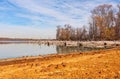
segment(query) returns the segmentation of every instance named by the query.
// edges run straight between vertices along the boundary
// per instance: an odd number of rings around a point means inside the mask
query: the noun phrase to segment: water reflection
[[[56,53],[61,54],[74,52],[85,51],[94,50],[90,48],[83,48],[82,46],[78,47],[80,46],[67,46],[69,47],[65,46],[61,46],[51,45],[49,43],[45,44],[34,44],[20,43],[9,43],[11,44],[7,43],[5,44],[0,44],[0,59],[5,58],[21,57],[24,56],[32,56],[41,55],[54,54]]]
[[[3,58],[11,58],[15,57],[30,56],[43,55],[52,54],[56,53],[56,46],[54,45],[46,46],[48,45],[44,45],[32,44],[21,43],[17,44],[0,44],[0,59]]]
[[[94,49],[96,48],[91,48],[79,46],[56,46],[56,50],[58,54],[60,53],[64,53],[62,54],[67,53],[76,52],[80,52],[89,51]]]

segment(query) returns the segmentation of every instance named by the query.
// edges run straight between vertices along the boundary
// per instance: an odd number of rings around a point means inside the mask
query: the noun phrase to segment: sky
[[[100,4],[112,4],[115,8],[120,1],[120,0],[0,0],[0,37],[20,38],[33,38],[50,39],[55,38],[56,34],[56,26],[59,25],[69,24],[73,26],[74,27],[81,27],[84,25],[88,25],[88,23],[90,19],[90,15],[91,15],[90,11]]]

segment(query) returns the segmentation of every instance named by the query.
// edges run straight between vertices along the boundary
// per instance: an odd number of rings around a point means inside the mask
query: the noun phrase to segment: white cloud
[[[115,7],[117,3],[117,2],[110,0],[77,0],[44,0],[7,0],[11,3],[15,5],[20,8],[24,9],[24,11],[30,12],[25,14],[23,13],[25,12],[17,13],[16,12],[16,16],[19,17],[26,18],[32,20],[32,25],[28,27],[18,26],[14,26],[14,28],[11,27],[13,25],[10,25],[10,28],[13,28],[10,30],[5,29],[5,28],[9,28],[8,25],[4,25],[3,24],[5,30],[3,32],[1,29],[2,33],[2,35],[0,31],[0,34],[3,36],[6,34],[6,36],[16,36],[13,34],[17,33],[16,37],[17,36],[23,37],[22,36],[22,35],[30,37],[39,37],[39,35],[42,34],[40,37],[45,37],[45,38],[49,37],[54,38],[55,36],[55,31],[56,31],[54,27],[57,25],[70,24],[75,27],[81,27],[83,25],[87,25],[87,24],[89,20],[90,15],[90,11],[95,7],[101,4],[105,4],[106,3],[111,4]],[[47,28],[43,26],[39,23],[42,22],[45,24],[46,24]],[[43,28],[41,29],[39,27],[39,31],[36,27],[35,29],[34,26],[40,26]],[[55,26],[53,27],[48,27],[50,26]],[[25,30],[27,30],[27,34],[26,32]],[[43,34],[44,32],[45,34],[44,36]],[[1,6],[0,9],[2,9]]]
[[[1,29],[0,30],[0,36],[2,37],[6,37],[21,38],[55,38],[55,29],[51,28],[42,28],[36,27],[36,28],[32,26],[25,26],[27,27],[23,26],[18,26],[7,24],[0,24],[0,28],[3,28]]]
[[[31,0],[8,0],[14,4],[16,4],[16,5],[25,9],[33,13],[38,13],[53,17],[57,19],[57,23],[60,24],[60,23],[64,24],[68,23],[74,26],[77,26],[86,24],[88,20],[87,17],[88,19],[90,14],[90,10],[91,10],[96,6],[100,4],[108,3],[115,4],[117,3],[112,2],[108,2],[112,0],[103,0],[105,1],[99,0],[94,0],[90,1],[92,0],[82,1],[74,1],[70,2],[70,0],[69,0],[65,2],[54,0],[50,1],[52,0],[39,1]],[[51,7],[54,5],[54,6],[58,6],[58,8],[63,7],[63,9],[61,10],[56,10],[55,7]],[[36,19],[39,19],[39,16],[36,17],[32,16],[34,17],[30,16],[36,21]],[[62,10],[65,9],[67,13],[63,13]],[[75,19],[75,17],[78,17],[78,15],[80,19]],[[61,2],[62,4],[59,3],[59,4],[56,2]],[[50,19],[47,20],[50,20],[46,22],[49,22],[50,21],[51,23]],[[51,22],[54,23],[56,24],[56,22]],[[24,16],[24,17],[28,18],[25,16]],[[77,8],[78,7],[80,8]]]
[[[26,1],[18,0],[11,0],[9,1],[13,1],[11,2],[19,6],[20,7],[24,8],[24,9],[28,10],[33,13],[38,13],[46,15],[51,16],[57,19],[58,20],[58,24],[63,23],[61,24],[65,23],[63,24],[69,23],[76,26],[77,25],[81,25],[77,23],[80,23],[80,20],[78,20],[72,19],[72,15],[70,14],[76,12],[76,14],[79,13],[83,12],[81,11],[83,10],[79,10],[69,6],[68,4],[65,4],[65,6],[71,8],[71,12],[72,13],[67,14],[60,12],[62,11],[57,11],[53,9],[42,6],[38,4],[33,0],[24,0]],[[50,4],[49,6],[51,6]]]

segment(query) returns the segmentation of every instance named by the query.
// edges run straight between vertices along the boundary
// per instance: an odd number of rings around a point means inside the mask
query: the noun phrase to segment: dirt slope
[[[120,48],[116,48],[114,49],[104,50],[88,52],[84,54],[82,53],[71,54],[63,55],[49,55],[45,57],[38,56],[38,57],[17,58],[15,59],[1,60],[0,63],[0,79],[120,79]]]

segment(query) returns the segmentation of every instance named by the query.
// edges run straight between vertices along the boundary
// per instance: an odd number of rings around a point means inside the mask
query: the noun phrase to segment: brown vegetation
[[[2,60],[0,62],[0,79],[120,79],[120,49],[118,48],[115,49],[103,50],[89,52],[83,53],[78,53],[62,55],[50,55],[43,57],[40,56],[36,57],[29,57],[12,59]]]
[[[59,40],[120,40],[120,5],[116,6],[118,7],[117,13],[115,10],[117,10],[113,8],[112,5],[106,4],[102,4],[104,5],[100,5],[94,8],[91,12],[91,19],[89,23],[89,27],[82,26],[84,27],[82,28],[74,28],[69,25],[69,24],[64,26],[64,27],[59,26],[57,27],[57,31],[56,38]]]

